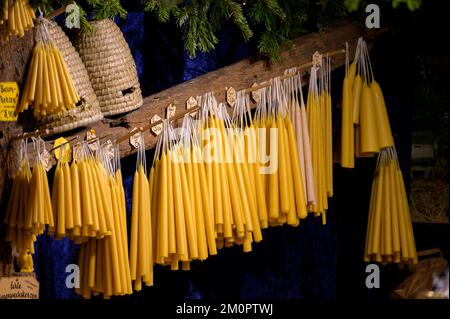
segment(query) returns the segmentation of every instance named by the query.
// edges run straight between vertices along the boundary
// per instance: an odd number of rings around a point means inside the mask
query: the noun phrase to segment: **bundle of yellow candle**
[[[332,196],[332,180],[329,166],[333,164],[331,156],[327,156],[331,145],[329,134],[331,134],[331,125],[330,116],[326,114],[331,112],[331,102],[329,98],[328,84],[318,86],[318,70],[314,65],[311,69],[311,74],[308,93],[307,108],[308,126],[310,130],[310,139],[314,177],[314,182],[316,198],[316,203],[308,205],[308,210],[317,216],[321,216],[323,224],[326,224],[326,211],[328,208],[328,197]],[[321,79],[323,79],[324,75],[321,70]],[[325,83],[321,80],[320,82]]]
[[[256,212],[252,212],[252,222],[263,229],[268,227],[268,213],[266,199],[265,176],[260,164],[259,151],[259,145],[258,132],[252,120],[250,109],[250,96],[243,91],[237,92],[237,98],[233,114],[233,120],[235,132],[234,137],[234,146],[235,154],[234,158],[238,165],[238,169],[243,171],[244,175],[243,177],[251,207]],[[260,232],[257,226],[255,235],[256,239],[262,239]]]
[[[34,144],[36,147],[37,155],[32,172],[31,172],[27,155],[27,150],[26,143],[22,141],[21,150],[21,164],[19,170],[14,178],[12,190],[9,200],[4,222],[8,224],[6,239],[19,254],[19,265],[24,272],[33,272],[33,267],[31,255],[34,253],[34,244],[36,237],[44,232],[46,225],[53,228],[53,216],[46,171],[43,166],[41,151],[45,145],[42,139],[37,139]]]
[[[373,182],[369,212],[364,260],[367,262],[373,261],[385,264],[390,263],[417,263],[417,256],[408,201],[403,178],[399,165],[396,152],[394,148],[388,148],[381,151],[378,157],[378,162]]]
[[[190,198],[190,202],[193,208],[196,232],[197,236],[198,260],[204,260],[208,257],[208,253],[212,255],[217,254],[217,247],[215,242],[214,219],[211,203],[208,202],[209,196],[208,190],[203,190],[201,185],[206,185],[206,174],[203,162],[199,139],[199,132],[193,121],[191,116],[187,115],[184,118],[179,142],[181,149],[181,160],[184,164],[186,168],[187,182]],[[202,192],[191,191],[195,189],[201,189]]]
[[[349,67],[347,61],[346,76],[344,79],[343,92],[342,109],[341,166],[350,168],[354,167],[354,156],[361,157],[370,157],[377,153],[381,150],[386,148],[393,147],[394,143],[382,90],[379,85],[375,80],[373,75],[369,56],[367,46],[364,40],[359,38],[354,61]]]
[[[53,181],[52,196],[52,202],[55,224],[55,228],[49,227],[49,233],[54,234],[57,239],[67,236],[78,243],[86,241],[89,237],[102,238],[106,235],[110,235],[113,228],[112,209],[112,200],[108,191],[108,175],[99,158],[93,156],[87,143],[83,143],[75,155],[71,165],[68,164],[69,159],[62,155],[57,165]],[[61,154],[69,154],[66,152],[61,152]],[[64,144],[62,148],[67,147]]]
[[[284,90],[279,78],[275,78],[272,86],[260,90],[261,96],[261,102],[257,104],[255,119],[255,126],[259,128],[259,141],[260,151],[262,151],[263,156],[267,158],[266,152],[269,152],[268,158],[270,166],[265,168],[267,172],[264,183],[266,191],[266,201],[268,209],[268,215],[269,225],[274,226],[285,224],[296,226],[299,224],[299,220],[307,217],[306,200],[304,185],[301,169],[298,150],[298,145],[295,132],[288,111],[288,104]]]
[[[204,137],[204,142],[214,147],[214,152],[205,152],[208,178],[211,172],[214,186],[213,190],[220,189],[220,201],[222,205],[214,210],[216,216],[215,221],[217,236],[217,248],[230,247],[235,244],[242,245],[244,252],[251,252],[253,242],[260,242],[262,238],[261,227],[267,227],[268,220],[266,207],[257,203],[257,193],[254,166],[248,159],[255,156],[256,138],[255,133],[249,122],[246,123],[245,119],[249,119],[249,113],[246,117],[243,113],[248,113],[243,92],[238,92],[235,108],[238,113],[232,121],[225,104],[221,103],[215,107],[215,101],[208,106],[210,115],[206,122],[208,128]],[[214,169],[218,169],[220,181],[216,183]],[[259,193],[263,196],[263,191],[261,182]],[[211,169],[209,169],[210,158],[212,162]]]
[[[114,164],[106,155],[105,151],[102,147],[97,155],[97,159],[99,163],[98,167],[102,172],[98,177],[110,205],[105,213],[105,222],[111,224],[111,229],[102,239],[94,238],[89,238],[86,242],[81,245],[79,257],[80,275],[80,288],[76,288],[76,292],[86,298],[90,298],[92,294],[96,295],[101,293],[107,299],[114,295],[123,295],[132,293],[132,283],[129,258],[125,200],[118,154],[118,150],[116,147]],[[102,200],[98,198],[99,203]]]
[[[65,62],[57,46],[53,42],[46,26],[50,21],[43,18],[39,18],[39,23],[36,32],[36,43],[33,52],[29,70],[28,70],[20,102],[17,106],[16,113],[20,113],[27,109],[29,105],[33,105],[33,113],[36,118],[60,113],[73,108],[80,99],[69,71]]]
[[[152,224],[154,262],[161,265],[170,265],[172,270],[177,270],[181,261],[183,270],[189,270],[191,260],[205,260],[208,256],[208,250],[211,255],[217,254],[214,226],[213,213],[210,205],[205,171],[198,140],[194,140],[193,124],[188,114],[183,122],[182,134],[180,142],[176,137],[172,127],[167,121],[164,122],[163,131],[160,135],[157,146],[149,180],[151,200]]]
[[[314,204],[316,201],[313,172],[311,154],[311,150],[306,108],[304,101],[301,81],[302,75],[299,71],[297,74],[297,69],[295,66],[284,73],[289,74],[296,73],[296,74],[287,79],[284,80],[285,90],[288,96],[289,110],[291,121],[293,125],[296,137],[303,184],[303,186],[308,204]]]
[[[23,37],[26,31],[30,30],[34,25],[33,20],[35,17],[35,11],[30,5],[28,0],[3,0],[3,6],[0,12],[0,36],[6,38],[13,35]]]
[[[150,197],[149,182],[147,179],[147,175],[145,149],[145,142],[141,133],[137,157],[136,170],[134,174],[133,186],[132,209],[131,235],[130,250],[130,260],[131,278],[134,282],[134,290],[139,291],[142,289],[142,281],[147,286],[153,286],[153,255],[152,232]]]

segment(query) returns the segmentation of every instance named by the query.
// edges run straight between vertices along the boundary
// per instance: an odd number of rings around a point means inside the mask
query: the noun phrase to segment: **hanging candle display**
[[[28,0],[3,0],[3,6],[0,12],[0,38],[7,38],[10,36],[16,36],[23,37],[25,33],[34,26],[35,11],[30,5]]]
[[[285,80],[285,89],[290,98],[289,111],[295,132],[302,176],[303,186],[308,204],[314,204],[316,200],[313,173],[311,154],[311,150],[308,125],[306,107],[304,102],[301,79],[302,75],[301,71],[297,73],[297,68],[293,68],[288,70],[287,74],[291,73],[295,73],[297,74]]]
[[[142,133],[140,135],[136,166],[136,170],[134,174],[133,185],[132,210],[131,235],[130,248],[130,262],[131,278],[134,282],[134,290],[139,291],[142,289],[142,281],[147,286],[153,286],[153,255],[152,232],[151,213],[149,183],[147,176],[147,169],[145,153],[145,144]]]
[[[385,264],[392,263],[413,264],[417,264],[417,254],[415,244],[410,211],[403,178],[399,165],[397,155],[395,148],[388,148],[381,151],[378,157],[377,165],[372,185],[368,222],[366,234],[365,256],[364,259],[367,262],[379,262]]]
[[[191,259],[197,259],[198,255],[197,240],[195,224],[195,217],[188,189],[186,171],[184,163],[181,157],[181,149],[177,143],[173,129],[166,120],[163,126],[163,131],[160,135],[157,146],[152,169],[150,173],[150,178],[152,221],[154,233],[153,237],[155,244],[153,245],[155,253],[154,262],[158,264],[166,265],[170,265],[172,270],[177,270],[181,261],[186,268]]]
[[[90,298],[92,294],[97,295],[101,293],[105,299],[119,295],[132,294],[132,283],[128,248],[125,200],[118,158],[119,153],[117,147],[115,153],[116,160],[111,161],[103,147],[98,147],[97,154],[98,165],[94,164],[93,170],[98,170],[99,174],[95,176],[102,188],[98,198],[97,214],[92,216],[93,221],[99,220],[98,237],[90,237],[81,244],[79,256],[80,276],[80,287],[74,290],[84,298]],[[104,218],[98,214],[99,207],[106,203],[106,209]],[[101,234],[103,228],[107,229],[106,234]],[[87,227],[88,233],[92,228]],[[101,202],[103,196],[106,201]]]
[[[331,128],[331,121],[326,121],[326,108],[331,106],[327,106],[326,97],[329,93],[321,93],[327,85],[318,85],[318,71],[316,66],[311,67],[311,74],[308,93],[307,108],[308,126],[310,130],[310,138],[314,178],[314,182],[316,198],[316,204],[309,205],[308,209],[317,216],[321,216],[324,225],[326,222],[326,211],[328,208],[328,196],[332,195],[332,180],[327,176],[329,172],[328,165],[332,165],[331,158],[327,156],[326,150],[330,148],[327,144],[327,133]]]
[[[49,189],[46,172],[43,165],[43,159],[42,155],[45,145],[44,141],[39,138],[34,140],[34,144],[37,154],[32,172],[31,172],[27,154],[27,143],[22,140],[21,147],[21,162],[19,170],[14,178],[13,185],[7,208],[6,215],[4,221],[8,225],[7,229],[6,240],[10,242],[13,249],[17,251],[19,255],[18,263],[23,272],[33,272],[33,262],[31,256],[34,252],[34,244],[37,236],[43,233],[47,225],[54,228],[52,208]]]
[[[27,109],[29,105],[33,105],[33,113],[36,118],[40,118],[48,115],[61,113],[67,110],[74,108],[76,104],[80,99],[69,71],[61,53],[54,43],[50,35],[47,25],[53,23],[42,17],[39,16],[35,39],[36,43],[33,51],[30,65],[25,82],[20,101],[17,106],[16,113],[20,113]]]
[[[394,143],[382,90],[374,78],[366,42],[361,37],[358,40],[354,61],[349,65],[348,56],[348,45],[347,45],[346,68],[346,75],[344,79],[342,97],[342,114],[341,155],[341,167],[354,168],[354,157],[369,157],[373,156],[381,150],[386,148],[393,147]]]
[[[90,236],[99,239],[111,234],[113,220],[111,215],[112,209],[112,201],[108,193],[108,185],[107,172],[101,158],[93,154],[88,144],[85,141],[76,151],[71,165],[69,165],[69,159],[64,155],[60,157],[56,168],[53,182],[52,197],[52,201],[55,224],[55,228],[49,228],[49,233],[54,234],[57,239],[67,236],[78,243],[85,242]],[[69,154],[66,152],[61,152],[61,154]],[[61,146],[64,149],[66,145]]]
[[[294,226],[298,225],[300,219],[306,218],[307,214],[306,205],[306,199],[303,179],[301,169],[296,134],[289,113],[287,98],[282,84],[279,78],[275,78],[273,84],[266,89],[261,89],[262,102],[257,105],[255,116],[255,126],[259,127],[265,134],[259,134],[259,143],[262,148],[264,154],[269,151],[270,160],[275,167],[266,174],[265,181],[269,225],[273,226],[287,224]]]

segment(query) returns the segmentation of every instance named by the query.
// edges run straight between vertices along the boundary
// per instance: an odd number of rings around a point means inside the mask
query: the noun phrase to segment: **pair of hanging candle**
[[[361,37],[358,42],[354,61],[348,67],[348,60],[346,63],[346,74],[343,85],[342,102],[342,124],[341,147],[341,167],[354,168],[354,157],[368,157],[373,156],[381,150],[386,148],[393,147],[394,143],[391,130],[385,102],[381,88],[374,78],[366,43]]]
[[[26,154],[26,144],[22,144],[22,158],[20,167],[14,178],[11,192],[4,221],[7,225],[7,229],[6,240],[10,242],[12,247],[18,251],[20,256],[19,263],[23,271],[32,272],[32,263],[31,254],[34,254],[34,244],[37,236],[43,233],[47,225],[51,228],[54,226],[53,215],[49,189],[46,172],[44,168],[40,151],[43,141],[38,139],[38,154],[32,172],[30,169],[28,158]]]

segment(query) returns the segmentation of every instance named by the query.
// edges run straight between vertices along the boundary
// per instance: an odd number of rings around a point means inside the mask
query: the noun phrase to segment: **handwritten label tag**
[[[233,87],[229,87],[226,92],[226,100],[230,107],[234,107],[236,102],[236,91]]]
[[[18,276],[4,277],[0,278],[0,299],[39,299],[39,283],[36,279],[34,275],[30,276]]]
[[[254,102],[257,103],[261,100],[261,98],[259,90],[256,90],[251,92],[251,97]],[[256,87],[258,85],[255,81],[255,83],[253,83],[252,87]]]
[[[89,142],[88,145],[92,152],[93,150],[93,152],[97,151],[97,142],[96,144],[93,140],[97,137],[96,135],[96,131],[93,129],[91,129],[87,131],[86,136],[86,140]]]
[[[18,86],[16,82],[0,82],[0,121],[10,122],[13,121],[17,121],[18,116],[14,114],[17,104],[19,100],[19,91]]]
[[[313,55],[312,60],[312,64],[317,68],[321,68],[322,64],[322,54],[320,54],[317,50]]]
[[[108,139],[105,143],[104,146],[106,153],[107,156],[111,161],[114,157],[114,147],[112,141]]]
[[[176,111],[176,107],[175,105],[171,103],[171,105],[170,103],[168,107],[167,105],[166,112],[166,118],[169,119],[175,115]]]
[[[186,101],[186,109],[188,110],[193,108],[197,106],[198,104],[197,100],[192,96]],[[195,117],[197,113],[197,111],[190,113],[191,117]]]
[[[161,123],[151,128],[151,130],[156,136],[160,135],[163,129],[163,124]],[[161,117],[156,114],[151,118],[151,122],[152,124],[157,122],[161,120]]]
[[[134,131],[138,131],[135,134],[130,137],[130,145],[134,147],[135,149],[139,148],[139,147],[141,143],[141,131],[136,128],[132,130]]]

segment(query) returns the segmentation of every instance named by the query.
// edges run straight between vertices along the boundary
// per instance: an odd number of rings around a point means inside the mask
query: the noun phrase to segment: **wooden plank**
[[[117,138],[125,134],[133,127],[144,127],[155,114],[164,118],[166,108],[170,103],[174,103],[179,111],[184,110],[186,100],[191,96],[195,97],[214,90],[217,101],[224,100],[225,88],[231,86],[238,90],[248,88],[255,82],[260,83],[276,76],[282,75],[285,69],[309,62],[314,51],[327,52],[342,49],[346,42],[349,42],[350,50],[353,54],[357,40],[361,33],[361,29],[357,24],[349,23],[342,23],[321,33],[313,33],[294,39],[292,48],[282,53],[282,59],[279,63],[269,64],[264,60],[252,58],[245,59],[233,64],[201,76],[145,98],[141,108],[126,115],[121,120],[129,126],[128,128],[122,127],[109,127],[113,121],[107,119],[93,125],[99,137],[110,133]],[[129,156],[135,152],[126,140],[119,144],[121,157]],[[152,148],[155,144],[156,138],[150,131],[144,133],[146,148]],[[334,56],[332,64],[333,69],[343,65],[345,61],[345,54]]]

